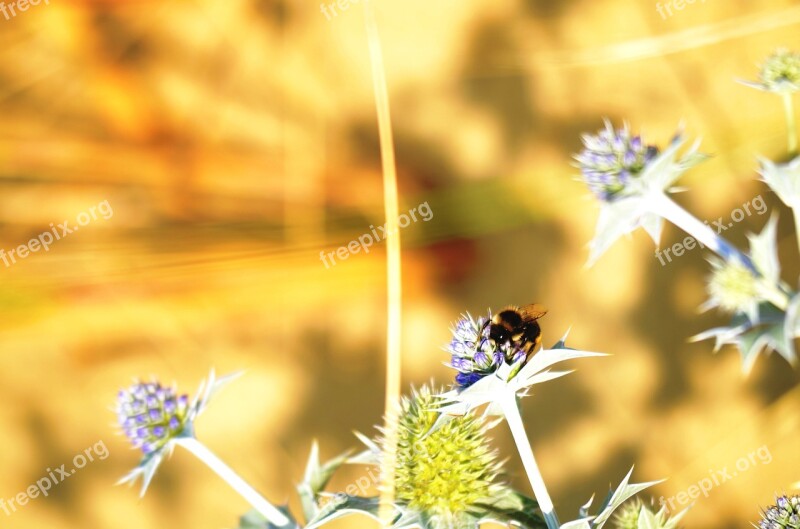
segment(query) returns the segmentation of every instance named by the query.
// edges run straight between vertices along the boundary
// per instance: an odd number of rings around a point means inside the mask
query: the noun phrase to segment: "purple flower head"
[[[622,129],[615,129],[610,122],[606,120],[605,128],[595,135],[583,135],[584,151],[574,156],[581,171],[583,179],[594,194],[603,201],[610,201],[624,193],[626,187],[660,154],[657,147],[645,144],[640,136],[632,136],[626,123]]]
[[[758,527],[768,529],[795,529],[800,527],[800,497],[796,496],[790,497],[784,495],[776,497],[776,505],[769,507],[763,511],[762,519],[759,523]]]
[[[142,450],[145,455],[156,452],[186,428],[189,405],[188,395],[176,396],[174,388],[166,388],[157,383],[139,383],[119,392],[116,411],[121,428],[135,448]]]
[[[462,388],[468,387],[484,377],[497,371],[503,364],[517,365],[526,361],[528,354],[521,343],[516,343],[511,337],[500,340],[495,336],[490,338],[490,330],[493,313],[489,311],[487,317],[473,318],[470,314],[466,314],[452,327],[453,339],[445,349],[451,354],[450,366],[459,372],[456,376],[456,384]]]
[[[476,382],[480,380],[485,376],[477,373],[458,373],[455,379],[457,384],[462,388],[466,388],[472,385]]]

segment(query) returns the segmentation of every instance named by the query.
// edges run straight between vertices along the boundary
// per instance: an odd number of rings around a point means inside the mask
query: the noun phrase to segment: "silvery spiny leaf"
[[[325,488],[335,472],[339,469],[340,466],[348,462],[348,452],[328,461],[324,464],[320,464],[318,443],[314,440],[311,450],[304,475],[303,481],[297,487],[305,517],[308,520],[312,519],[318,515],[319,509],[317,502],[317,497]]]
[[[581,529],[588,527],[595,529],[601,529],[610,518],[614,511],[630,498],[647,488],[662,482],[663,480],[649,482],[637,484],[628,484],[633,471],[633,467],[629,472],[625,477],[617,488],[613,491],[600,508],[600,513],[590,521],[586,518],[570,523],[576,523],[569,529]],[[584,509],[588,510],[589,504]],[[561,529],[566,529],[564,524]]]
[[[690,341],[700,341],[711,338],[715,339],[714,351],[718,351],[723,345],[735,345],[740,351],[744,373],[749,373],[760,353],[775,351],[793,365],[797,362],[794,340],[800,330],[800,323],[797,318],[800,313],[800,296],[795,295],[789,299],[786,311],[779,309],[772,303],[758,300],[757,308],[749,314],[741,313],[734,315],[728,325],[711,329],[692,337]],[[749,234],[751,260],[767,283],[775,285],[784,292],[790,290],[780,281],[780,266],[777,250],[777,219],[773,216],[759,235]]]
[[[347,462],[353,464],[376,465],[380,465],[382,452],[380,446],[374,441],[367,436],[359,432],[354,432],[355,436],[366,446],[365,450],[356,454],[348,459]]]
[[[755,267],[761,276],[772,284],[777,285],[781,283],[780,274],[780,263],[778,258],[777,241],[777,224],[778,220],[777,215],[772,215],[762,231],[758,234],[749,233],[747,236],[750,248],[750,257]]]
[[[379,497],[362,497],[337,494],[335,495],[326,495],[331,497],[330,503],[320,510],[317,516],[309,520],[305,529],[315,529],[327,523],[340,518],[355,515],[363,515],[380,522],[379,513]],[[391,527],[393,529],[408,529],[416,527],[423,529],[429,529],[418,515],[396,506],[396,512]]]
[[[664,505],[655,515],[655,519],[658,524],[660,529],[677,529],[680,522],[688,512],[691,507],[691,505],[673,516],[670,517]]]
[[[509,527],[519,527],[525,529],[546,529],[547,525],[540,512],[538,502],[514,490],[508,489],[490,503],[480,505],[472,514],[481,523],[495,523]]]
[[[452,415],[463,415],[471,409],[490,403],[487,414],[492,415],[501,415],[500,407],[493,405],[508,392],[524,395],[531,386],[561,377],[573,371],[556,371],[549,369],[554,365],[568,360],[580,358],[608,356],[602,353],[584,351],[568,348],[565,344],[568,333],[550,349],[543,349],[534,354],[521,370],[513,375],[513,366],[504,363],[495,373],[483,378],[468,388],[461,390],[453,390],[441,395],[442,406],[437,410]]]
[[[762,179],[785,204],[794,209],[800,207],[800,157],[797,157],[788,163],[784,164],[777,164],[765,158],[759,159],[761,165],[760,172]]]

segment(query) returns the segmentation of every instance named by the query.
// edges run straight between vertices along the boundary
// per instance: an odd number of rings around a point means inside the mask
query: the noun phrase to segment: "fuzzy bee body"
[[[488,338],[498,345],[509,343],[513,344],[529,357],[541,342],[542,332],[537,320],[546,314],[547,310],[541,304],[531,304],[519,308],[510,306],[495,314],[485,325],[484,330],[488,327]]]

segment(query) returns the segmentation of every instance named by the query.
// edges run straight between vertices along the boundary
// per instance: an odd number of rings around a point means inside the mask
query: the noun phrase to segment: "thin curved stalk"
[[[798,245],[798,249],[800,252],[800,208],[792,208],[792,212],[794,220],[795,229],[795,233],[797,240]]]
[[[393,516],[394,490],[394,471],[396,460],[397,430],[397,417],[396,408],[400,400],[401,386],[401,250],[398,221],[399,205],[395,157],[388,92],[380,41],[372,3],[365,0],[365,16],[373,83],[377,112],[384,185],[384,204],[386,221],[387,275],[387,352],[384,436],[386,443],[382,464],[380,510],[379,515],[384,525],[389,525]]]
[[[288,526],[289,520],[284,514],[264,498],[225,463],[220,459],[203,444],[194,438],[186,437],[175,442],[189,451],[208,466],[221,478],[242,496],[260,513],[272,524],[279,527]]]
[[[782,96],[784,106],[785,116],[787,124],[787,129],[788,149],[790,156],[796,155],[798,151],[798,140],[796,120],[793,106],[792,93],[784,93]]]

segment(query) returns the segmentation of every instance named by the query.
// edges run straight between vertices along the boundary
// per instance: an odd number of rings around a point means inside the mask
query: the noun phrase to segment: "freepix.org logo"
[[[348,259],[351,254],[356,254],[363,250],[365,253],[369,253],[371,247],[377,242],[384,240],[387,234],[387,228],[385,224],[382,226],[370,226],[370,232],[366,233],[351,241],[347,245],[339,247],[335,252],[328,252],[320,251],[320,259],[327,269],[337,264],[336,258],[342,261]],[[433,218],[433,213],[427,201],[405,213],[398,216],[398,224],[400,228],[404,228],[421,219],[425,223]]]
[[[53,243],[62,239],[99,218],[107,220],[113,216],[113,210],[108,200],[106,200],[77,215],[76,224],[72,224],[68,219],[59,224],[51,223],[50,230],[45,231],[27,242],[9,250],[0,249],[0,258],[7,268],[16,263],[18,259],[25,259],[32,253],[36,253],[43,249],[47,253]]]
[[[32,6],[39,6],[43,1],[45,5],[49,5],[49,0],[18,0],[14,2],[0,2],[0,13],[2,13],[6,21],[8,21],[16,17],[19,13],[27,11]]]
[[[109,457],[109,451],[104,441],[100,440],[92,446],[74,456],[72,462],[72,468],[67,468],[67,464],[63,464],[56,468],[46,468],[46,475],[37,480],[26,489],[8,499],[0,498],[0,509],[8,516],[13,515],[20,508],[25,506],[32,500],[41,496],[47,497],[52,489],[74,475],[89,464],[97,460],[103,461]]]

